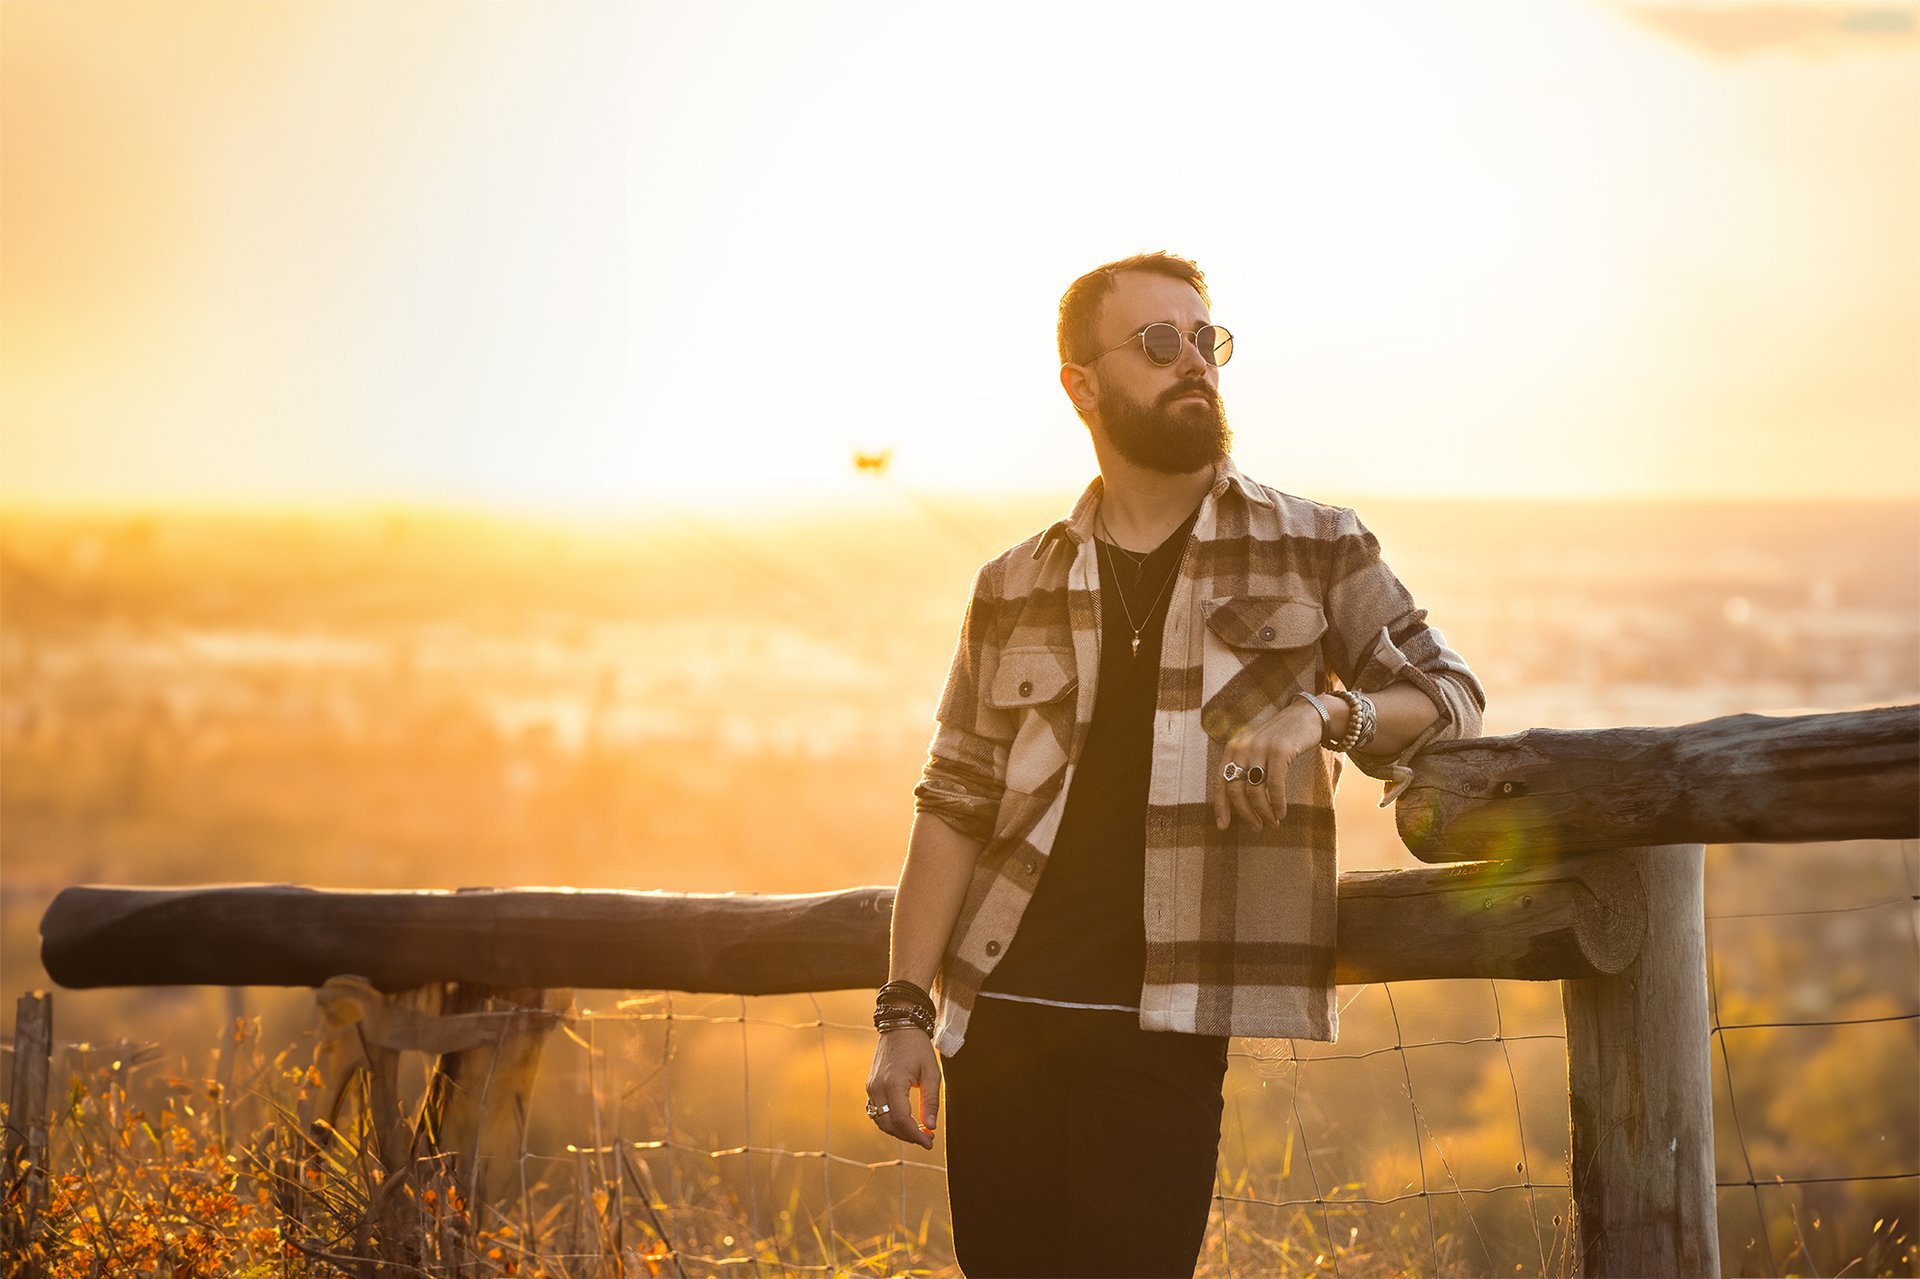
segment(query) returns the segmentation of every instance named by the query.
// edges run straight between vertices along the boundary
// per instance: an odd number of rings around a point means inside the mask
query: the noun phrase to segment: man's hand
[[[942,1076],[931,1040],[916,1028],[906,1028],[880,1033],[867,1089],[870,1107],[888,1106],[888,1112],[874,1116],[874,1123],[891,1136],[929,1148],[933,1146]],[[917,1116],[910,1107],[910,1092],[918,1090],[921,1108]]]
[[[1268,822],[1279,822],[1286,813],[1286,774],[1295,759],[1306,752],[1319,749],[1322,727],[1318,714],[1303,701],[1292,701],[1256,728],[1243,731],[1227,743],[1224,759],[1244,770],[1261,769],[1262,784],[1252,785],[1244,775],[1230,782],[1216,772],[1210,783],[1217,829],[1225,831],[1236,817],[1257,832]]]

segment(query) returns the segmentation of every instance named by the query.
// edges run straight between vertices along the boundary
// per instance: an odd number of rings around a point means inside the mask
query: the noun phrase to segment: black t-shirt
[[[1101,586],[1102,643],[1097,692],[1088,741],[1076,768],[1052,850],[1005,957],[986,979],[981,990],[1066,1002],[1138,1006],[1144,977],[1144,885],[1145,823],[1163,629],[1174,578],[1198,514],[1197,509],[1145,559],[1104,542],[1097,543]],[[1137,625],[1139,646],[1132,650]]]

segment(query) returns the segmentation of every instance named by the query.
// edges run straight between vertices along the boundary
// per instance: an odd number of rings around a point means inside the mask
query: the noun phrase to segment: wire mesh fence
[[[1202,1273],[1249,1274],[1276,1271],[1572,1274],[1575,1264],[1563,1023],[1555,984],[1461,981],[1345,988],[1339,1044],[1236,1039],[1231,1049],[1215,1205],[1202,1255]],[[864,993],[748,999],[643,993],[579,1012],[550,1068],[592,1112],[592,1138],[571,1153],[609,1164],[617,1150],[641,1168],[666,1232],[679,1214],[736,1214],[731,1253],[679,1252],[686,1264],[726,1269],[760,1260],[785,1269],[940,1269],[953,1263],[938,1144],[931,1153],[899,1146],[872,1130],[861,1109],[872,1038]],[[1878,869],[1847,877],[1854,900],[1783,910],[1709,909],[1709,980],[1723,1254],[1732,1273],[1912,1273],[1911,1212],[1920,1166],[1920,1136],[1912,1119],[1920,1072],[1912,976],[1920,967],[1914,843],[1860,846]],[[1742,857],[1803,855],[1797,849],[1717,849],[1713,874],[1737,876]],[[1822,963],[1826,942],[1878,957],[1865,967]],[[1828,1014],[1754,1017],[1742,1010],[1804,1006]],[[1799,982],[1780,990],[1780,973],[1798,970]]]
[[[1707,970],[1722,1257],[1728,1273],[1915,1273],[1913,1222],[1920,1191],[1920,842],[1907,840],[1812,849],[1736,846],[1712,850],[1708,866]],[[1743,867],[1760,859],[1804,858],[1812,853],[1804,905],[1782,907],[1777,900],[1748,902],[1740,891]]]

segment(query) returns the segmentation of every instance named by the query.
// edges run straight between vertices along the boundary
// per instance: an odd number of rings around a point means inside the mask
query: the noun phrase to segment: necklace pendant
[[[1131,652],[1130,656],[1137,657],[1138,652],[1140,645],[1140,638],[1137,631],[1132,638],[1131,643]]]

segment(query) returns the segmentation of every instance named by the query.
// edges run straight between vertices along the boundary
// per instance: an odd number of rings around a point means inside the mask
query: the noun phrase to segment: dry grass
[[[263,1061],[256,1028],[241,1023],[228,1050],[241,1054],[244,1087],[228,1088],[217,1078],[158,1077],[139,1060],[116,1060],[69,1079],[54,1114],[46,1206],[28,1237],[22,1214],[27,1168],[9,1169],[5,1223],[11,1250],[53,1279],[129,1274],[190,1276],[430,1274],[467,1277],[677,1274],[819,1265],[834,1255],[843,1274],[939,1273],[912,1266],[927,1236],[828,1241],[802,1229],[754,1238],[743,1224],[747,1213],[719,1177],[681,1186],[685,1202],[665,1203],[644,1163],[627,1153],[596,1158],[581,1152],[531,1183],[524,1202],[482,1207],[468,1202],[450,1159],[422,1143],[412,1164],[389,1176],[373,1153],[360,1104],[335,1124],[300,1122],[301,1108],[321,1081],[292,1048]]]
[[[332,1123],[301,1120],[320,1082],[304,1044],[268,1054],[257,1019],[242,1019],[199,1077],[168,1076],[135,1044],[69,1052],[79,1067],[57,1082],[45,1206],[30,1237],[23,1236],[26,1167],[8,1169],[4,1222],[12,1275],[28,1262],[51,1279],[137,1274],[180,1276],[440,1275],[484,1279],[500,1276],[660,1276],[738,1274],[956,1275],[945,1227],[932,1213],[865,1235],[832,1234],[792,1181],[780,1201],[749,1203],[714,1161],[683,1161],[673,1168],[671,1190],[645,1142],[522,1156],[526,1192],[501,1206],[469,1203],[450,1159],[419,1139],[412,1164],[389,1176],[372,1151],[363,1096]],[[1260,1175],[1243,1171],[1223,1183],[1197,1271],[1198,1275],[1573,1274],[1573,1227],[1553,1203],[1544,1204],[1539,1238],[1490,1269],[1473,1224],[1427,1215],[1445,1196],[1385,1211],[1364,1205],[1370,1190],[1357,1182],[1328,1186],[1326,1206],[1272,1207]],[[1908,1222],[1891,1216],[1875,1222],[1870,1245],[1837,1271],[1849,1275],[1912,1275],[1915,1253]],[[1791,1210],[1794,1239],[1777,1258],[1779,1274],[1819,1273],[1821,1213]]]
[[[138,1046],[70,1052],[81,1068],[57,1084],[45,1207],[29,1238],[22,1235],[26,1166],[8,1169],[5,1225],[12,1255],[55,1279],[131,1274],[190,1276],[446,1275],[459,1277],[743,1274],[956,1275],[944,1224],[931,1214],[866,1237],[830,1236],[793,1184],[784,1203],[749,1205],[721,1171],[677,1169],[670,1195],[647,1157],[619,1146],[523,1159],[529,1177],[524,1197],[496,1207],[469,1203],[449,1158],[420,1143],[412,1165],[391,1176],[379,1165],[365,1120],[364,1096],[332,1124],[300,1119],[320,1083],[303,1045],[267,1054],[256,1019],[238,1021],[203,1077],[166,1076]],[[1363,1230],[1338,1200],[1363,1195],[1361,1186],[1331,1187],[1332,1208],[1267,1213],[1216,1210],[1200,1260],[1200,1275],[1473,1273],[1450,1234],[1433,1241],[1413,1219]],[[1245,1176],[1223,1193],[1256,1190]]]

